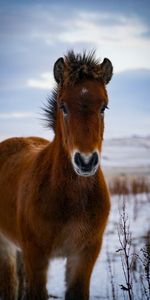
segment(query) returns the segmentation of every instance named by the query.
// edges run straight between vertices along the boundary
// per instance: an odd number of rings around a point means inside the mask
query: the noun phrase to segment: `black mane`
[[[75,54],[73,50],[72,50],[68,52],[68,53],[65,57],[67,64],[71,66],[69,67],[72,67],[72,69],[77,68],[82,65],[86,65],[90,67],[91,68],[96,66],[94,65],[99,65],[100,63],[100,61],[99,60],[95,58],[95,50],[87,52],[86,50],[81,53],[79,53]]]
[[[46,124],[46,128],[47,127],[51,129],[55,132],[56,126],[56,121],[57,105],[57,88],[56,88],[52,90],[51,94],[48,98],[47,103],[43,109],[44,113],[44,120]]]
[[[95,51],[91,51],[89,52],[83,51],[83,53],[79,53],[75,54],[74,51],[69,51],[67,55],[65,57],[65,66],[64,79],[64,83],[71,85],[72,85],[84,79],[100,79],[101,77],[101,69],[100,62],[99,60],[95,58]]]

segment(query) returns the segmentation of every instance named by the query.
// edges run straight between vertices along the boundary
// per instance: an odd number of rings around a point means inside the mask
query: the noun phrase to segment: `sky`
[[[74,49],[75,52],[81,52],[85,49],[88,51],[96,49],[96,56],[102,60],[107,57],[111,60],[114,67],[114,75],[112,80],[108,86],[109,104],[110,109],[105,115],[106,130],[105,134],[106,138],[136,135],[150,135],[150,103],[149,99],[150,89],[150,61],[149,57],[150,49],[150,3],[148,0],[104,1],[77,1],[61,1],[57,0],[53,1],[40,1],[4,0],[0,2],[0,140],[13,136],[20,136],[37,135],[52,138],[52,133],[44,128],[41,118],[41,108],[46,101],[52,89],[55,85],[53,77],[53,67],[54,63],[59,57],[65,55],[69,49]]]

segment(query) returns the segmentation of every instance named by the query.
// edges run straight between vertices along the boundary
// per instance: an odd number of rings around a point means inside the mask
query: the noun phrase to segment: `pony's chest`
[[[90,239],[92,230],[92,227],[90,223],[83,219],[84,220],[79,220],[71,222],[67,225],[66,226],[64,230],[65,239],[67,242],[68,244],[68,240],[76,246],[80,246],[80,244],[82,244],[89,239]]]
[[[93,239],[95,234],[94,232],[94,228],[92,228],[92,224],[90,224],[87,220],[83,219],[84,220],[76,220],[72,221],[65,225],[58,236],[57,241],[54,248],[54,256],[67,256],[82,250],[86,245],[86,244],[90,243],[92,239]]]
[[[89,198],[84,195],[81,195],[80,200],[67,197],[61,198],[61,202],[59,202],[59,209],[58,206],[53,214],[55,223],[58,225],[54,228],[57,228],[56,233],[53,250],[54,256],[66,256],[73,253],[80,251],[88,244],[98,237],[100,229],[101,217],[101,208],[97,200],[93,201]],[[72,201],[69,200],[72,199]]]

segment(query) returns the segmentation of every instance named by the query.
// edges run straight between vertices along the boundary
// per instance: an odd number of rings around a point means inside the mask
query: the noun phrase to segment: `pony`
[[[14,300],[20,297],[25,300],[48,300],[48,293],[46,289],[47,275],[49,260],[58,257],[66,257],[66,285],[65,300],[88,300],[91,273],[101,248],[104,230],[106,225],[110,209],[110,198],[100,164],[100,157],[102,146],[104,127],[104,112],[108,105],[108,98],[106,86],[111,79],[113,72],[112,62],[107,57],[102,62],[95,58],[95,52],[85,52],[75,54],[72,49],[65,56],[60,58],[55,62],[53,71],[56,85],[44,109],[45,118],[49,127],[55,131],[54,139],[50,142],[45,139],[37,137],[10,138],[0,143],[0,230],[1,234],[0,243],[0,295],[2,300]],[[12,255],[12,248],[10,244],[21,250],[25,280],[22,286],[22,295],[18,296],[19,283],[14,250]],[[6,275],[4,280],[4,269]]]

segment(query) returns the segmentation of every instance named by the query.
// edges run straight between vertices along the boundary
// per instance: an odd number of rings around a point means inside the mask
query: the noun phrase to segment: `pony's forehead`
[[[107,92],[104,85],[102,83],[95,81],[97,82],[91,81],[84,81],[86,82],[82,82],[71,87],[72,86],[67,86],[62,92],[62,96],[63,94],[66,99],[66,97],[70,99],[71,102],[71,99],[78,98],[84,99],[84,98],[88,99],[89,98],[101,98],[104,100],[106,99],[107,101]]]

